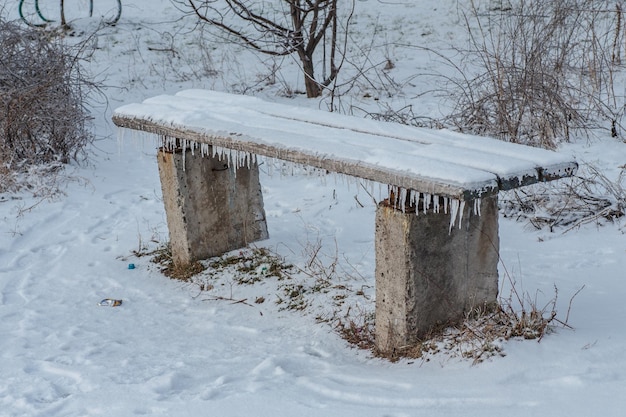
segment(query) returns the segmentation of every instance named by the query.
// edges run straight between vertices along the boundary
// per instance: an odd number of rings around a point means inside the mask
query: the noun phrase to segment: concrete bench
[[[553,152],[444,130],[436,131],[265,102],[257,98],[202,90],[187,90],[172,96],[164,95],[120,107],[114,112],[113,121],[118,127],[159,135],[158,163],[174,262],[180,265],[218,255],[268,237],[257,164],[262,157],[306,165],[384,185],[386,197],[377,207],[375,240],[376,252],[376,342],[379,350],[389,353],[414,343],[438,326],[460,320],[469,310],[492,306],[497,301],[499,248],[497,195],[499,191],[573,175],[578,166],[572,158]]]

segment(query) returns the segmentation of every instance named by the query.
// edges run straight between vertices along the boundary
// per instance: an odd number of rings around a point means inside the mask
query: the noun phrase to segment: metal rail
[[[42,23],[35,23],[31,21],[25,16],[23,11],[25,0],[20,0],[18,9],[20,18],[28,25],[34,27],[43,27],[50,23],[54,22],[54,20],[46,18],[41,11],[39,4],[39,0],[34,0],[35,13]],[[120,19],[122,11],[122,7],[121,0],[116,0],[117,4],[117,11],[113,19],[103,21],[108,25],[115,25]],[[60,15],[61,25],[66,25],[64,9],[64,1],[60,0]],[[93,17],[93,0],[89,0],[89,17]]]

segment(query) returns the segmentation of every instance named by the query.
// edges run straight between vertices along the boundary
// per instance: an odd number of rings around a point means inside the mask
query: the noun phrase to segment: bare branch
[[[189,6],[195,16],[201,20],[231,35],[248,47],[263,54],[278,56],[296,54],[301,62],[307,96],[316,97],[320,95],[324,86],[327,86],[336,78],[341,66],[336,63],[337,50],[340,46],[337,40],[339,23],[337,5],[339,0],[280,0],[284,7],[280,10],[268,7],[268,2],[264,1],[255,2],[248,0],[175,0]],[[330,47],[330,75],[321,82],[316,80],[315,67],[319,59],[318,47],[323,44]],[[352,0],[352,8],[349,14],[350,19],[354,8],[354,0]],[[325,49],[322,65],[326,65]],[[330,41],[328,44],[326,36],[330,31]],[[249,31],[255,31],[255,36],[251,35]]]

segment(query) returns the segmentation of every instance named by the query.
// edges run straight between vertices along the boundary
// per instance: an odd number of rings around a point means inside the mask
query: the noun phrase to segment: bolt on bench
[[[572,158],[550,151],[442,130],[424,129],[266,102],[256,98],[204,90],[186,90],[172,96],[162,95],[116,109],[112,119],[118,127],[159,135],[158,164],[174,262],[179,265],[218,255],[268,237],[258,166],[261,158],[276,159],[317,168],[322,171],[342,174],[385,185],[390,195],[378,205],[375,219],[376,277],[376,345],[381,352],[391,353],[416,342],[435,327],[457,321],[474,308],[492,306],[497,300],[499,247],[497,195],[499,191],[570,176],[577,170],[577,164]]]

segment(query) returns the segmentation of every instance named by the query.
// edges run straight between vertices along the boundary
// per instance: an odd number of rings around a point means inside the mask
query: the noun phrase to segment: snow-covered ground
[[[295,63],[286,58],[279,72],[273,73],[275,62],[218,42],[209,51],[200,51],[192,21],[183,20],[168,0],[127,0],[118,26],[99,29],[90,70],[105,80],[108,103],[93,104],[97,139],[89,167],[74,167],[64,196],[42,202],[28,193],[0,198],[0,416],[96,416],[100,415],[227,416],[591,416],[622,416],[626,407],[626,243],[623,223],[587,224],[566,233],[535,230],[523,222],[500,218],[502,277],[509,273],[523,290],[536,297],[540,305],[552,299],[557,286],[559,317],[567,315],[570,298],[584,286],[572,303],[568,322],[574,329],[558,328],[539,342],[513,340],[504,344],[505,355],[477,364],[447,355],[391,363],[349,346],[327,323],[317,323],[316,317],[334,311],[323,299],[303,312],[285,310],[277,303],[276,283],[240,285],[226,277],[217,277],[215,289],[199,294],[197,287],[164,277],[148,257],[135,257],[132,252],[156,248],[168,240],[153,143],[128,140],[119,143],[110,119],[111,108],[155,95],[195,87],[256,94],[268,100],[324,108],[327,102],[285,97],[287,89],[303,89]],[[348,272],[338,277],[340,285],[364,291],[353,302],[365,312],[373,310],[373,202],[359,186],[341,179],[263,173],[262,183],[271,240],[259,243],[286,257],[287,262],[301,264],[320,240],[329,263],[337,257]],[[411,104],[432,115],[439,104],[413,98],[422,86],[410,76],[435,64],[425,56],[396,44],[462,42],[457,1],[356,1],[360,38],[367,39],[375,28],[380,34],[370,59],[392,59],[396,67],[388,73],[400,87],[389,100],[396,106]],[[559,151],[575,154],[580,162],[593,162],[613,179],[626,161],[626,145],[609,137],[570,143]],[[363,88],[341,102],[342,106],[374,109],[383,105],[373,97],[380,92]],[[83,19],[74,21],[79,39],[95,27],[95,20]],[[107,297],[124,299],[120,308],[99,307],[98,302]],[[17,19],[17,6],[8,1],[4,11]],[[77,10],[88,2],[65,0]],[[234,304],[218,297],[249,301]],[[251,302],[260,295],[267,299],[262,303]]]

